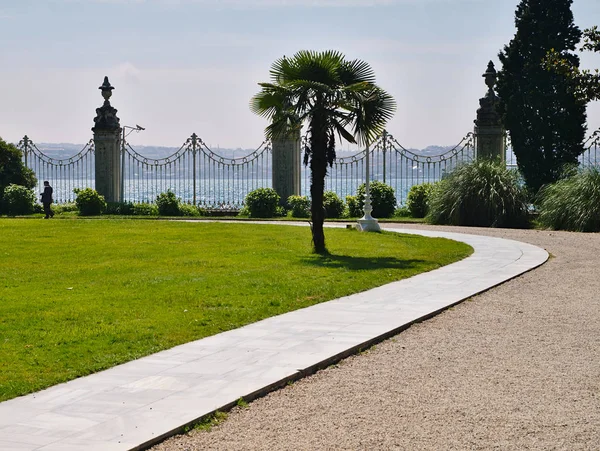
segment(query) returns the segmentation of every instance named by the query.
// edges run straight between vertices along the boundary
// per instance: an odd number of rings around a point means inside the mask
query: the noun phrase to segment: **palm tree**
[[[327,253],[323,228],[324,219],[323,198],[327,167],[332,165],[336,157],[335,148],[336,136],[351,143],[366,144],[382,131],[385,124],[392,116],[396,107],[394,99],[375,84],[374,72],[368,64],[360,60],[347,61],[342,53],[335,51],[300,51],[291,58],[282,57],[273,63],[270,71],[272,83],[258,83],[263,89],[252,98],[250,105],[252,111],[272,121],[265,131],[267,139],[287,136],[306,122],[308,126],[308,140],[305,148],[304,165],[310,165],[311,175],[311,210],[313,246],[316,253]]]

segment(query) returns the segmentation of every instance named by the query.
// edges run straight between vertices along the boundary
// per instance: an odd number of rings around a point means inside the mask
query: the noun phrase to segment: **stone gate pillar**
[[[108,77],[105,77],[103,84],[99,88],[104,99],[104,103],[101,107],[96,109],[95,126],[91,129],[94,133],[95,155],[95,186],[98,193],[104,196],[107,202],[117,202],[121,201],[121,168],[120,145],[121,128],[119,118],[116,116],[117,110],[111,106],[109,99],[112,94],[113,87],[109,83]]]
[[[272,180],[273,189],[278,193],[281,198],[280,203],[284,204],[290,195],[301,195],[301,146],[300,129],[296,129],[286,138],[273,139],[272,146],[273,157]]]
[[[488,90],[485,96],[479,100],[480,107],[477,111],[477,118],[475,122],[474,132],[476,153],[476,158],[493,159],[505,162],[506,158],[505,137],[505,130],[502,125],[500,116],[497,111],[498,98],[494,90],[497,78],[497,74],[492,61],[488,63],[487,71],[483,74]]]

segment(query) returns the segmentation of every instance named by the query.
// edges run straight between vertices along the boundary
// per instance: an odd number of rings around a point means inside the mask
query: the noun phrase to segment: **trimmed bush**
[[[180,200],[176,196],[174,192],[168,190],[167,192],[159,194],[156,199],[156,203],[158,210],[159,215],[164,216],[181,216],[180,205]]]
[[[346,202],[347,208],[346,215],[350,218],[359,218],[363,216],[363,212],[360,208],[358,198],[355,196],[348,195],[346,198]]]
[[[343,201],[335,192],[331,191],[325,191],[323,199],[323,204],[325,211],[325,218],[340,218],[344,215],[345,206]]]
[[[376,181],[372,181],[370,184],[370,190],[371,204],[373,209],[371,215],[376,218],[388,218],[392,216],[396,208],[396,200],[394,190],[392,187],[382,182]],[[366,189],[365,184],[361,184],[357,191],[358,206],[361,212],[359,216],[363,215],[365,192]]]
[[[190,204],[185,203],[181,203],[179,206],[180,215],[188,217],[196,217],[201,216],[200,210],[199,210],[197,206]]]
[[[78,210],[77,204],[74,202],[68,202],[66,203],[54,204],[53,209],[53,210],[55,214],[59,214],[67,212],[77,212]],[[42,206],[40,205],[39,204],[40,209],[39,213],[43,212]]]
[[[34,213],[35,195],[33,190],[21,185],[10,184],[4,189],[4,193],[2,201],[2,212],[9,215],[24,215]]]
[[[158,216],[159,214],[157,205],[147,203],[137,203],[133,205],[133,215],[140,216]]]
[[[76,195],[76,200],[75,202],[80,215],[85,216],[101,215],[106,209],[107,205],[104,196],[100,195],[96,190],[90,188],[80,189],[76,189],[73,190]]]
[[[107,207],[104,214],[119,215],[133,215],[134,207],[133,202],[108,202]]]
[[[434,185],[430,183],[421,183],[423,184],[413,185],[408,192],[406,206],[411,216],[415,218],[424,218],[427,214],[429,207],[429,199],[433,189]]]
[[[545,228],[583,232],[600,232],[600,169],[593,167],[578,172],[574,175],[542,188],[538,196],[539,215],[538,220],[539,224]]]
[[[245,204],[249,212],[249,216],[255,218],[268,218],[275,217],[278,213],[277,209],[280,197],[274,189],[270,188],[259,188],[248,193],[245,199]]]
[[[287,203],[291,211],[291,216],[297,218],[306,218],[310,217],[310,201],[307,196],[290,195],[287,200]]]
[[[244,205],[239,211],[238,214],[239,217],[246,217],[244,218],[250,217],[250,212],[247,206]]]
[[[528,223],[528,206],[526,193],[520,182],[518,172],[514,170],[508,170],[503,163],[486,160],[478,160],[458,167],[445,178],[435,185],[431,194],[427,219],[431,224],[442,224],[489,227],[526,227]]]
[[[411,215],[410,211],[407,207],[403,206],[405,207],[398,207],[394,212],[393,217],[402,217],[406,218],[407,217],[411,217]]]

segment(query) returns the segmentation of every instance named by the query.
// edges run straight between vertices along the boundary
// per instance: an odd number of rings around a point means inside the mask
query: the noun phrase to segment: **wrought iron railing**
[[[440,154],[417,153],[404,147],[390,134],[385,131],[369,148],[369,160],[371,179],[384,182],[394,189],[398,205],[404,204],[408,192],[413,185],[423,183],[437,181],[459,164],[472,160],[474,156],[473,139],[473,134],[469,133],[454,147]],[[343,199],[348,195],[355,195],[359,186],[364,182],[366,155],[366,149],[348,157],[337,158],[333,165],[328,171],[326,182],[326,189],[335,192]],[[305,167],[303,177],[303,191],[307,195],[310,182],[310,173]]]
[[[51,181],[54,186],[54,200],[58,203],[72,202],[75,198],[74,189],[78,188],[95,187],[94,143],[91,139],[76,155],[63,159],[52,158],[40,150],[26,135],[16,146],[22,151],[24,164],[35,172],[37,179],[37,192],[43,192],[43,180]]]
[[[579,161],[582,167],[600,166],[600,128],[595,130],[585,142],[584,145],[585,150],[583,154],[579,157]]]
[[[177,151],[164,158],[151,158],[143,156],[126,142],[122,142],[122,200],[134,202],[154,202],[158,194],[171,190],[184,202],[209,208],[236,209],[241,207],[248,192],[260,187],[272,187],[272,150],[269,142],[263,142],[256,150],[245,156],[236,158],[225,157],[210,149],[197,134],[192,134]],[[369,154],[371,179],[381,181],[393,187],[399,205],[403,205],[410,187],[416,184],[437,181],[458,165],[474,159],[474,143],[473,134],[469,133],[453,148],[439,154],[429,154],[406,149],[391,134],[384,132],[370,147]],[[52,182],[56,202],[61,203],[74,201],[74,188],[95,187],[94,143],[92,139],[74,156],[64,159],[52,158],[38,148],[26,135],[17,146],[22,150],[24,163],[36,173],[40,193],[44,179]],[[343,199],[348,195],[355,195],[360,184],[364,183],[366,148],[354,154],[337,158],[326,177],[326,189],[335,192]],[[582,166],[600,165],[600,129],[594,132],[585,143],[585,151],[580,158]],[[310,184],[309,168],[302,166],[302,194],[308,195]],[[508,136],[506,162],[508,167],[517,167]]]
[[[125,201],[140,202],[154,202],[158,194],[171,190],[184,202],[208,208],[240,209],[247,193],[257,188],[271,186],[271,149],[268,142],[263,142],[255,151],[241,158],[229,158],[219,155],[210,149],[196,134],[192,134],[178,150],[168,157],[155,159],[145,157],[133,149],[129,144],[125,144],[123,150],[123,177],[122,182],[123,190],[122,197]]]

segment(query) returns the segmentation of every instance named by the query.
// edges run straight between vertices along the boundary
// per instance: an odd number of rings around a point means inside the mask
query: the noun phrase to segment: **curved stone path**
[[[548,254],[537,247],[513,241],[470,235],[458,235],[437,231],[415,233],[461,239],[476,248],[473,256],[444,268],[371,290],[269,319],[241,328],[181,346],[37,393],[0,403],[0,449],[53,451],[86,450],[123,450],[144,447],[213,410],[233,405],[241,397],[252,397],[311,372],[398,331],[412,323],[543,263]],[[283,447],[312,449],[344,446],[342,441],[328,444],[309,430],[309,442],[303,444],[270,423],[278,442],[244,439],[238,445],[217,439],[216,443],[224,449]],[[307,401],[308,416],[316,418],[329,411],[325,407],[340,408],[334,392],[326,391]],[[326,436],[331,438],[343,416],[336,414],[330,424],[324,423]],[[369,395],[364,399],[371,408],[394,394],[388,390],[381,399]],[[386,374],[389,368],[377,365],[372,367],[367,383],[377,374]],[[355,383],[354,388],[340,397],[361,393]],[[294,421],[294,431],[311,423]],[[263,425],[258,431],[258,437],[266,438]],[[424,353],[432,351],[425,343],[421,348]],[[353,417],[357,426],[363,424],[359,417]],[[199,444],[197,449],[204,449],[208,444]],[[298,411],[289,408],[292,417]],[[361,446],[361,441],[347,446]],[[323,373],[308,380],[317,380]],[[378,441],[385,436],[378,433]]]
[[[157,446],[154,451],[196,450],[504,450],[600,450],[600,235],[548,231],[429,227],[420,225],[415,227],[486,235],[524,241],[547,249],[552,256],[545,265],[475,297],[431,319],[415,325],[361,355],[354,356],[301,381],[253,402],[246,408],[236,408],[225,422],[210,432],[194,431],[187,435],[173,438]]]

